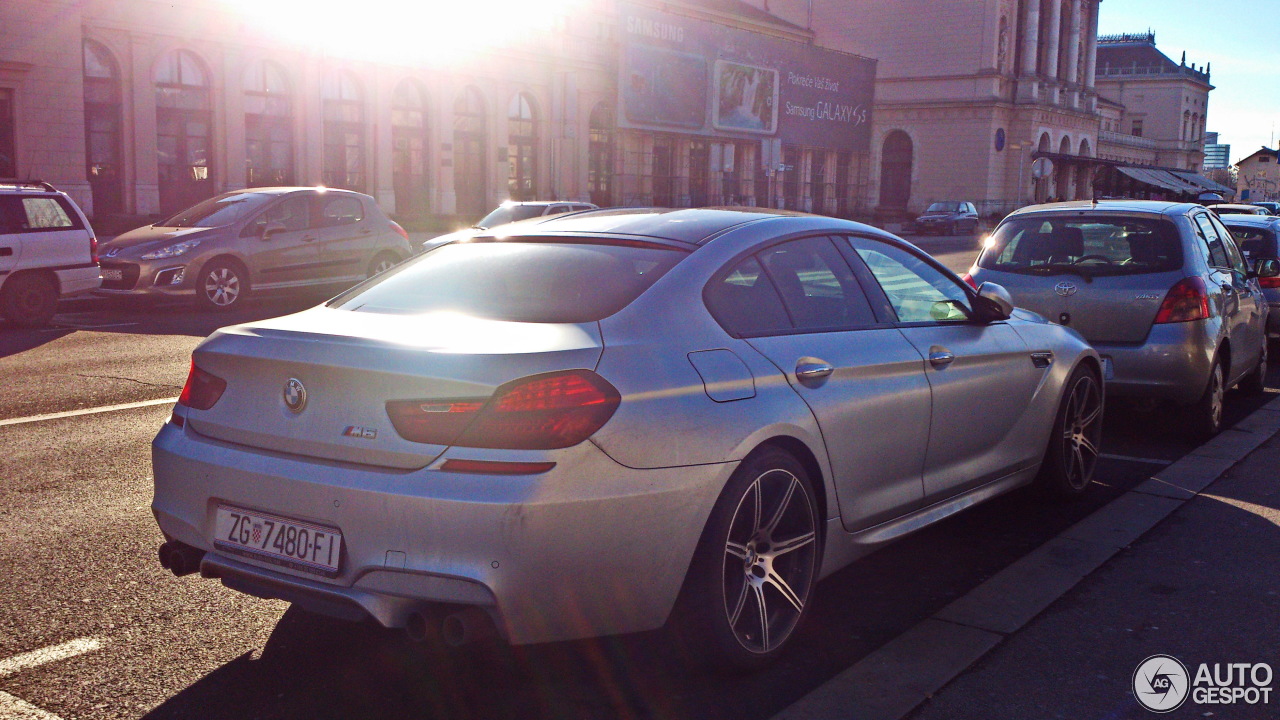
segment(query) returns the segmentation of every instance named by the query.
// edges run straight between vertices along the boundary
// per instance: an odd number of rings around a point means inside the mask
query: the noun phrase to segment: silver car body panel
[[[1031,480],[1039,466],[1067,377],[1075,366],[1098,357],[1077,334],[1019,310],[1009,321],[928,329],[891,326],[865,332],[799,334],[746,340],[730,336],[707,311],[701,294],[709,278],[729,263],[770,243],[816,234],[849,233],[900,244],[889,234],[854,223],[810,216],[726,211],[697,248],[630,304],[596,324],[538,325],[457,318],[453,337],[444,318],[323,308],[217,332],[194,353],[197,365],[229,382],[223,397],[208,411],[174,408],[184,426],[168,423],[154,441],[155,515],[166,536],[207,551],[205,572],[244,592],[329,607],[342,602],[392,627],[404,626],[409,613],[433,601],[486,607],[511,643],[545,642],[656,628],[669,616],[712,506],[740,461],[765,443],[781,443],[811,470],[827,520],[821,575],[826,576],[891,539]],[[390,399],[486,395],[511,378],[564,368],[590,368],[615,386],[622,399],[612,418],[587,441],[559,450],[506,450],[418,445],[399,439],[382,408]],[[217,552],[212,546],[215,512],[223,504],[338,528],[343,532],[343,564],[334,578]],[[444,471],[448,459],[557,463],[542,474],[498,476]],[[806,386],[794,374],[798,358],[821,355],[842,367],[823,388]],[[307,384],[306,411],[292,415],[281,394],[291,376]],[[959,356],[945,372],[925,367],[929,346],[946,342]],[[661,229],[661,215],[638,212],[631,222],[601,210],[605,223]],[[376,441],[339,437],[347,424],[379,429]],[[716,211],[671,212],[673,224],[695,213],[708,228]],[[580,238],[590,212],[564,219]],[[689,242],[689,223],[679,222],[672,241]],[[1033,352],[1053,357],[1046,367],[1035,367]],[[554,222],[530,232],[554,234]]]

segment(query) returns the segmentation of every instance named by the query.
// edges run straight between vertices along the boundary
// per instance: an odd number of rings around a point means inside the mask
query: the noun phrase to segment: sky
[[[1231,162],[1237,162],[1265,145],[1275,148],[1273,137],[1280,137],[1280,42],[1271,26],[1280,8],[1280,0],[1256,0],[1238,3],[1208,3],[1200,0],[1103,0],[1099,17],[1099,34],[1154,31],[1157,48],[1177,63],[1185,49],[1188,63],[1200,66],[1211,63],[1211,82],[1215,87],[1209,97],[1206,131],[1220,133],[1219,142],[1231,145]]]

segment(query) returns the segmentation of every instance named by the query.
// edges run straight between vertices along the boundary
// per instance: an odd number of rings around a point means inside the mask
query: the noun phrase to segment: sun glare
[[[331,0],[221,0],[255,31],[271,35],[288,44],[317,49],[325,54],[363,60],[412,64],[423,62],[447,62],[465,58],[470,51],[518,43],[549,29],[574,6],[584,5],[588,0]]]

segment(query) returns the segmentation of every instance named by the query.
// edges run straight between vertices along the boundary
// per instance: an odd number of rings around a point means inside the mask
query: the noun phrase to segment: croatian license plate
[[[118,281],[123,280],[123,271],[120,269],[101,268],[101,276],[103,280],[113,280]]]
[[[219,506],[216,515],[214,544],[218,549],[294,569],[334,577],[340,568],[342,534],[338,529],[230,506]]]
[[[1103,356],[1102,360],[1105,380],[1112,380],[1114,377],[1114,371],[1112,358]]]

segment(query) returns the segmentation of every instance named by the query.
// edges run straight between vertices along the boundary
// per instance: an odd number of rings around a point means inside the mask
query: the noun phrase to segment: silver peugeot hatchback
[[[1258,280],[1218,216],[1199,205],[1149,201],[1099,201],[1031,206],[1006,216],[986,243],[969,275],[973,283],[996,282],[1006,287],[1017,304],[1078,331],[1102,354],[1110,394],[1166,399],[1186,408],[1189,429],[1198,436],[1213,435],[1220,429],[1224,391],[1238,384],[1244,391],[1256,393],[1263,390],[1267,364],[1265,333],[1268,311]],[[1261,274],[1275,276],[1277,268],[1267,264]]]
[[[192,297],[203,307],[222,311],[240,306],[252,291],[353,283],[384,271],[411,254],[407,233],[385,215],[371,196],[349,191],[311,187],[273,187],[233,191],[211,198],[153,225],[132,230],[101,245],[102,284],[98,295],[158,297]]]
[[[189,383],[153,446],[155,516],[165,537],[159,560],[177,575],[198,573],[255,596],[286,599],[320,612],[377,622],[453,643],[494,631],[517,645],[652,629],[667,623],[693,636],[692,646],[732,666],[757,667],[781,653],[810,609],[816,582],[873,548],[1036,478],[1050,493],[1068,497],[1086,491],[1096,461],[1104,398],[1100,360],[1076,332],[1014,308],[994,283],[975,291],[915,247],[872,227],[835,219],[764,211],[630,209],[578,213],[435,248],[309,311],[220,330],[195,349]]]

